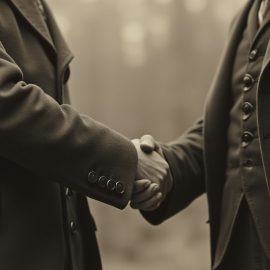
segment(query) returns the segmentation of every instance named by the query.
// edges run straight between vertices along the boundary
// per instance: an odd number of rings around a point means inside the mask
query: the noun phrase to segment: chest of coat
[[[45,92],[53,97],[56,97],[56,88],[57,84],[56,69],[56,57],[54,53],[40,37],[34,33],[29,24],[26,23],[24,18],[14,9],[11,4],[6,1],[0,1],[0,8],[1,12],[0,17],[0,39],[7,52],[21,69],[23,73],[25,82],[28,83],[35,84],[41,87]]]

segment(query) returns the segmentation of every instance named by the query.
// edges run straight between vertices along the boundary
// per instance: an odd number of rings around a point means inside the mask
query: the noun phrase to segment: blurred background
[[[72,50],[76,56],[71,66],[72,72],[70,84],[73,105],[80,111],[106,124],[131,138],[137,137],[147,133],[153,134],[157,139],[165,142],[176,138],[202,114],[205,96],[209,87],[222,49],[227,38],[229,23],[233,16],[245,1],[241,0],[78,0],[48,0],[55,13],[56,18]],[[201,197],[186,210],[159,227],[154,227],[146,223],[137,211],[129,209],[121,211],[93,201],[89,201],[98,227],[98,237],[103,258],[104,270],[209,270],[210,265],[209,244],[209,229],[207,223],[207,209],[205,197]]]

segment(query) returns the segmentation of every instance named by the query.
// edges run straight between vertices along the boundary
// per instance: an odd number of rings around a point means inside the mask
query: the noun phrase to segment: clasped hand
[[[134,183],[133,192],[130,206],[135,209],[139,209],[145,211],[152,211],[158,208],[172,187],[172,179],[170,171],[169,166],[165,159],[161,148],[159,144],[149,135],[145,135],[140,139],[136,139],[132,140],[133,143],[137,151],[138,157],[138,165],[136,177],[136,181]]]

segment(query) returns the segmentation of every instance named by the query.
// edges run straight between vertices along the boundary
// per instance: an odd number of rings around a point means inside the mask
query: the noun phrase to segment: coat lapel
[[[269,76],[270,56],[270,41],[268,41],[268,45],[267,47],[265,56],[263,60],[262,68],[260,76],[258,81],[257,102],[257,120],[258,126],[259,140],[262,156],[264,171],[266,178],[266,183],[269,195],[270,193],[270,136],[269,113],[269,106],[270,94],[269,90],[270,80]],[[265,23],[269,25],[270,16],[268,16],[268,21]]]
[[[60,102],[65,102],[67,94],[69,94],[64,91],[63,87],[64,85],[67,81],[69,77],[70,73],[69,65],[73,58],[73,54],[70,50],[64,38],[63,37],[61,32],[57,24],[51,11],[44,1],[44,7],[48,18],[47,21],[53,41],[54,42],[57,53],[57,74],[58,82],[57,80],[58,92],[58,98]]]
[[[230,96],[232,68],[234,63],[236,50],[242,35],[246,22],[248,14],[254,0],[250,0],[246,5],[237,18],[232,26],[228,43],[226,46],[211,88],[207,97],[204,115],[204,156],[206,172],[207,186],[207,190],[209,203],[210,219],[212,227],[211,233],[212,249],[212,256],[215,249],[218,231],[218,227],[220,207],[220,200],[225,179],[225,170],[227,151],[227,147],[226,143],[227,139],[227,132],[229,121],[229,112],[231,100]]]
[[[65,66],[73,59],[73,55],[66,42],[62,35],[62,34],[57,24],[51,11],[49,7],[44,2],[44,6],[46,13],[48,16],[47,24],[48,24],[53,41],[57,52],[58,62],[58,66],[60,70],[64,69]]]
[[[10,1],[14,6],[16,9],[24,18],[31,26],[36,32],[39,36],[43,38],[51,47],[51,48],[55,50],[55,46],[54,45],[47,26],[45,21],[40,10],[39,9],[35,1],[36,0],[10,0]]]
[[[9,0],[26,21],[33,29],[50,47],[54,52],[56,57],[57,71],[57,86],[58,98],[60,102],[63,100],[63,84],[67,79],[69,72],[69,64],[73,58],[73,55],[69,49],[55,21],[52,13],[46,3],[46,2],[43,3],[45,12],[47,16],[46,22],[43,15],[37,5],[36,0]]]
[[[262,72],[265,70],[266,66],[270,64],[270,42],[268,42],[268,44],[265,56],[263,62],[262,68]]]

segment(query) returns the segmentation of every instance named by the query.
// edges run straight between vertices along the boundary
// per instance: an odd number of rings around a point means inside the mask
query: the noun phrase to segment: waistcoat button
[[[246,74],[243,79],[244,86],[244,90],[245,92],[250,90],[252,87],[254,83],[254,79],[253,78],[250,74]]]
[[[249,159],[248,159],[244,161],[243,164],[244,167],[252,167],[254,165],[253,160]]]
[[[255,49],[251,51],[249,55],[249,60],[251,61],[255,61],[257,58],[258,54],[258,50],[256,49]]]
[[[250,116],[254,109],[254,106],[249,102],[244,102],[242,106],[243,118],[243,120],[247,120]]]
[[[245,131],[242,136],[242,147],[244,147],[244,148],[248,146],[251,141],[253,140],[254,136],[254,134],[248,131]]]

